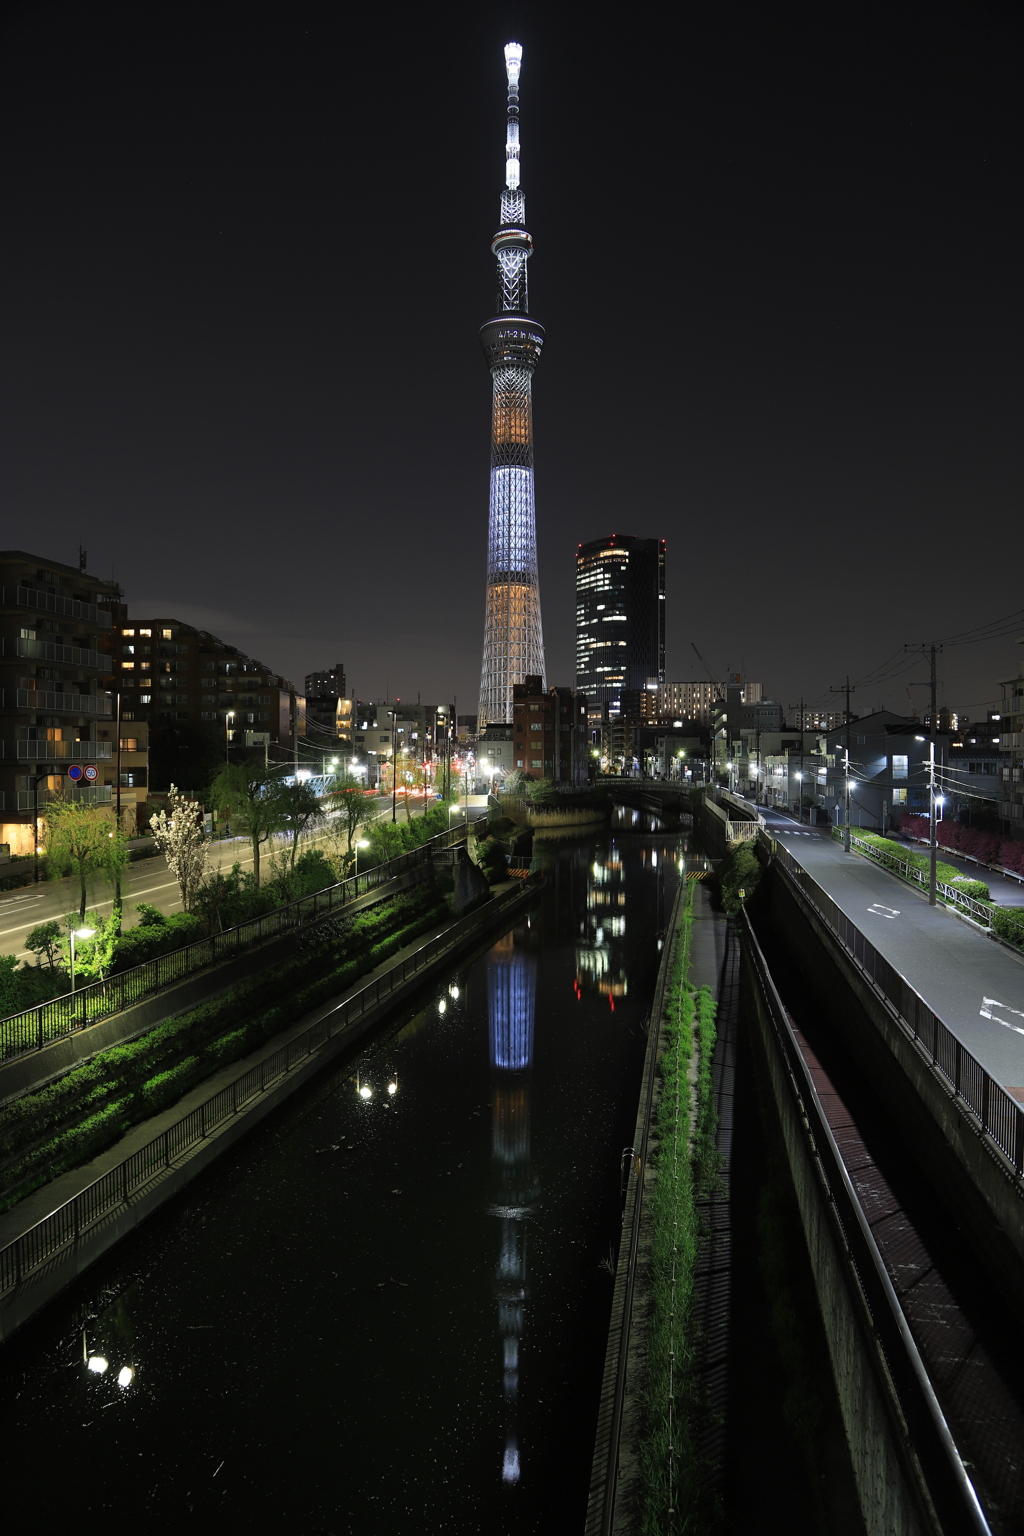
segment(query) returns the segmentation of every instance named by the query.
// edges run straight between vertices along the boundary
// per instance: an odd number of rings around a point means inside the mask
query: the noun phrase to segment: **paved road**
[[[771,835],[779,840],[918,992],[995,1079],[1024,1103],[1024,960],[940,907],[930,908],[924,895],[862,856],[846,854],[824,829],[811,830],[770,811],[763,811]]]
[[[78,906],[78,883],[64,879],[0,894],[0,954],[14,954],[21,958],[34,958],[24,947],[25,938],[33,927],[52,918],[60,918]],[[135,904],[143,901],[157,906],[167,914],[182,910],[178,884],[168,870],[162,854],[129,864],[122,881],[122,901],[128,927],[135,924]],[[237,837],[215,841],[210,846],[207,870],[229,870],[236,861],[246,870],[252,867],[252,853],[247,838]],[[89,909],[105,913],[111,910],[113,903],[109,885],[100,879],[90,894]],[[261,853],[261,867],[265,872],[273,853],[288,848],[290,840],[285,834],[273,838]],[[376,816],[389,819],[391,814],[391,797],[381,797],[374,800]],[[405,819],[401,803],[398,812],[399,820]],[[314,844],[319,839],[315,836],[307,841]],[[413,813],[419,809],[414,800]]]

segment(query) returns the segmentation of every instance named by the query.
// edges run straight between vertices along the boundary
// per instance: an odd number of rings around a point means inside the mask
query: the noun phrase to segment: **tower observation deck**
[[[528,316],[527,263],[534,245],[525,227],[525,199],[520,184],[519,87],[522,47],[510,42],[504,49],[508,87],[505,188],[501,196],[501,225],[490,244],[497,261],[498,313],[481,328],[480,337],[493,381],[492,432],[485,629],[477,730],[491,723],[512,722],[512,686],[538,674],[546,687],[536,543],[533,460],[531,381],[544,341],[544,329]]]

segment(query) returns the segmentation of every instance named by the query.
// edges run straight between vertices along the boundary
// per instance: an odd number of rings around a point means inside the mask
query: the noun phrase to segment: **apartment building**
[[[586,783],[589,776],[589,759],[587,729],[587,702],[584,696],[567,688],[552,687],[544,690],[540,676],[532,675],[513,687],[512,764],[533,779],[544,778],[567,784]]]
[[[185,721],[207,722],[224,730],[226,748],[249,737],[268,738],[272,754],[281,757],[291,751],[293,739],[305,736],[305,699],[291,683],[255,659],[213,635],[172,618],[125,618],[123,613],[112,641],[115,685],[121,693],[122,722],[154,725]]]
[[[111,609],[121,596],[117,584],[88,574],[83,554],[77,567],[19,550],[0,551],[0,840],[14,857],[32,854],[36,805],[44,823],[46,802],[56,796],[108,806],[114,798],[114,706],[110,691],[111,659],[107,647],[114,623]]]

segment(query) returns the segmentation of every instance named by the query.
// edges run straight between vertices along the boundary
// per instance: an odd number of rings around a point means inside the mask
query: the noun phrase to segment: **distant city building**
[[[1000,797],[1000,814],[1014,833],[1024,831],[1024,651],[1022,651],[1016,676],[1001,681],[1003,694],[1002,707],[998,716],[990,718],[999,728],[1001,746],[1009,755],[1009,761],[1002,767],[1002,791]]]
[[[831,731],[844,723],[845,717],[843,710],[833,711],[826,711],[805,708],[802,712],[798,709],[793,712],[795,728],[804,730]]]
[[[20,550],[0,551],[0,840],[13,858],[33,853],[34,804],[37,798],[44,823],[46,802],[55,796],[109,807],[116,799],[115,703],[111,693],[109,641],[121,592],[117,584],[86,573],[84,553],[78,568]],[[133,819],[137,795],[145,798],[145,743],[132,731],[131,779],[121,800],[126,820]],[[82,778],[68,777],[68,768],[81,768]]]
[[[713,725],[724,690],[723,686],[712,681],[694,680],[692,681],[666,682],[653,690],[655,714],[658,720],[668,722],[675,719],[696,721],[705,726]]]
[[[305,695],[307,699],[337,699],[347,697],[346,677],[343,663],[337,662],[332,669],[312,673],[305,677]]]
[[[623,693],[636,694],[665,684],[665,541],[615,534],[577,547],[576,661],[576,691],[585,695],[589,703],[607,704],[611,718],[622,714]]]
[[[849,775],[846,770],[847,725],[841,725],[826,734],[827,772],[823,799],[834,825],[842,825],[844,820],[847,776],[851,783],[850,800],[851,826],[881,830],[906,812],[928,815],[930,742],[923,732],[921,722],[883,710],[851,720],[849,730]],[[936,768],[940,785],[944,762],[948,760],[949,733],[937,732],[938,752]]]
[[[544,778],[567,784],[588,782],[589,770],[586,699],[564,687],[545,688],[541,676],[528,676],[522,684],[516,684],[513,691],[513,742],[512,761],[515,767],[534,779]]]
[[[246,734],[267,735],[272,747],[291,749],[293,737],[306,737],[305,697],[296,693],[292,684],[257,660],[211,634],[172,618],[122,618],[113,639],[115,681],[121,692],[123,721],[146,721],[151,725],[188,721],[216,724],[225,732],[226,743],[244,743]]]

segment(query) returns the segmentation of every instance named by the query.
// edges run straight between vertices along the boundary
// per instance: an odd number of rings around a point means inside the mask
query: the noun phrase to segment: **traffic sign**
[[[77,764],[73,764],[68,767],[67,772],[68,776],[72,781],[77,783],[83,776],[83,770],[81,766]]]
[[[93,765],[87,765],[84,770],[84,778],[90,783],[94,782],[98,776],[98,769]]]

